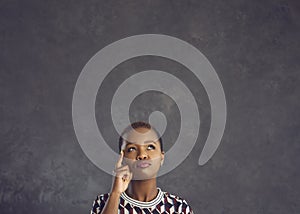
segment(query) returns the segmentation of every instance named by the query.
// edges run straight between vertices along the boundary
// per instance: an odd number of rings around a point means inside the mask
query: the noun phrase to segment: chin
[[[156,178],[157,175],[155,174],[149,174],[143,173],[139,172],[141,173],[134,173],[132,180],[147,180],[151,179]]]

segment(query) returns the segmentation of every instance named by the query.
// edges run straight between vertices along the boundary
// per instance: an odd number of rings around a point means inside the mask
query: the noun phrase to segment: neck
[[[132,198],[136,200],[144,202],[148,202],[152,200],[157,196],[158,192],[156,182],[156,178],[151,178],[153,179],[141,180],[132,180],[129,185],[127,191],[126,189],[126,194]]]

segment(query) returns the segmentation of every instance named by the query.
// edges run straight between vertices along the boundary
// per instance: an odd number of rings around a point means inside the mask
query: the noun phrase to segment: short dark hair
[[[136,122],[135,122],[126,127],[119,138],[119,152],[121,151],[122,145],[124,141],[124,137],[123,139],[124,134],[125,134],[133,129],[141,128],[145,128],[150,130],[150,129],[154,130],[154,131],[159,138],[158,140],[160,144],[161,151],[163,151],[163,144],[162,139],[157,130],[148,123],[140,121]]]

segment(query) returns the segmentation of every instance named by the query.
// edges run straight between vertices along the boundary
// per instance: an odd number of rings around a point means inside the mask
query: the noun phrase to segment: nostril
[[[147,155],[141,155],[137,157],[138,160],[142,160],[147,159]]]

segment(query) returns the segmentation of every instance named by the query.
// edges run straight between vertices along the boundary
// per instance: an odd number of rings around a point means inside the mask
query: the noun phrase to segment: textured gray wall
[[[100,1],[94,0],[76,1],[0,0],[0,95],[1,100],[0,141],[0,214],[19,213],[88,213],[97,194],[109,191],[112,178],[92,164],[84,154],[77,141],[72,124],[72,95],[76,81],[83,67],[96,52],[112,42],[132,35],[149,33],[166,34],[185,40],[201,50],[214,66],[222,82],[227,99],[228,117],[225,133],[220,146],[211,160],[203,166],[196,165],[207,135],[210,122],[210,108],[206,94],[199,81],[192,82],[189,87],[197,97],[201,115],[201,136],[189,157],[176,169],[158,179],[158,185],[164,190],[180,195],[188,201],[196,213],[251,213],[293,214],[300,213],[300,145],[299,141],[300,49],[300,1],[269,0],[187,1]],[[116,150],[117,137],[107,113],[114,88],[129,75],[144,69],[154,68],[176,73],[191,82],[194,77],[186,75],[187,71],[172,61],[151,57],[131,60],[118,66],[107,78],[99,91],[96,108],[99,126],[112,148]],[[137,98],[131,108],[131,117],[146,117],[151,110],[165,109],[167,104],[173,108],[169,121],[178,119],[178,109],[166,97],[162,103],[159,94],[152,94],[150,102],[145,94]],[[174,130],[175,139],[178,127],[174,124],[169,127],[169,131]],[[166,140],[166,148],[170,148],[173,142],[171,138]]]

